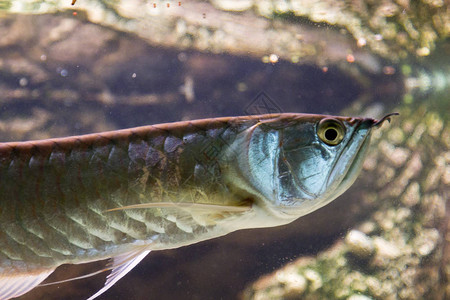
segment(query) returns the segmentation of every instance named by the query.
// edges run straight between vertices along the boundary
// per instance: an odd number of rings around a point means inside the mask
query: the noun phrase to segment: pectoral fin
[[[113,257],[112,259],[110,268],[112,269],[111,274],[108,275],[104,287],[88,299],[86,300],[92,300],[96,298],[102,294],[115,284],[119,280],[135,267],[150,251],[144,248],[135,251],[129,252],[119,256]]]
[[[55,269],[46,269],[39,272],[29,274],[23,273],[7,275],[0,275],[0,300],[5,300],[13,298],[18,297],[28,292],[38,285],[50,275]]]
[[[180,208],[196,210],[203,210],[211,212],[243,212],[247,211],[251,209],[251,205],[243,205],[239,206],[225,205],[212,204],[204,203],[183,203],[161,202],[152,202],[148,203],[124,206],[107,210],[106,212],[110,212],[115,211],[131,209],[137,209],[160,208]]]

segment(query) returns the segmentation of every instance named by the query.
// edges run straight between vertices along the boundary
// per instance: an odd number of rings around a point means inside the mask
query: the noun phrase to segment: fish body
[[[220,236],[239,229],[276,226],[288,223],[325,205],[345,191],[357,177],[368,146],[372,127],[383,122],[371,119],[302,114],[274,114],[256,116],[221,118],[163,124],[88,135],[39,141],[0,143],[0,299],[8,299],[22,295],[36,286],[61,264],[75,264],[111,258],[111,272],[104,288],[89,299],[97,297],[133,268],[149,251],[173,248]]]

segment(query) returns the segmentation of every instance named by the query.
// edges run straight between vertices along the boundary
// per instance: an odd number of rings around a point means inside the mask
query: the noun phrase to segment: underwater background
[[[448,200],[450,181],[450,87],[450,9],[447,1],[369,1],[249,1],[222,1],[77,0],[73,6],[70,0],[0,0],[0,141],[28,140],[81,134],[197,118],[281,112],[296,112],[378,117],[390,112],[399,112],[400,116],[374,133],[371,149],[360,177],[349,190],[329,205],[286,226],[236,232],[224,237],[173,250],[155,251],[99,299],[446,299],[450,298],[450,214]],[[92,278],[35,289],[19,299],[85,299],[104,284],[104,274]],[[79,276],[103,267],[105,262],[61,266],[46,282]]]

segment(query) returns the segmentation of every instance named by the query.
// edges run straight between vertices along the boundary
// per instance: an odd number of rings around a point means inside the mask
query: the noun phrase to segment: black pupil
[[[325,131],[325,138],[330,141],[334,141],[337,137],[338,136],[338,132],[334,128],[330,128]]]

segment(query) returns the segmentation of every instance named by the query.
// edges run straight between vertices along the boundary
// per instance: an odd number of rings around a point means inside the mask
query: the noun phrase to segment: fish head
[[[248,140],[248,165],[250,180],[257,191],[261,194],[263,203],[258,204],[281,218],[294,219],[311,212],[327,204],[339,196],[353,184],[361,170],[363,161],[366,155],[372,130],[382,124],[390,115],[380,120],[376,120],[369,118],[352,118],[317,115],[293,115],[289,117],[263,121],[252,129],[251,135]]]

